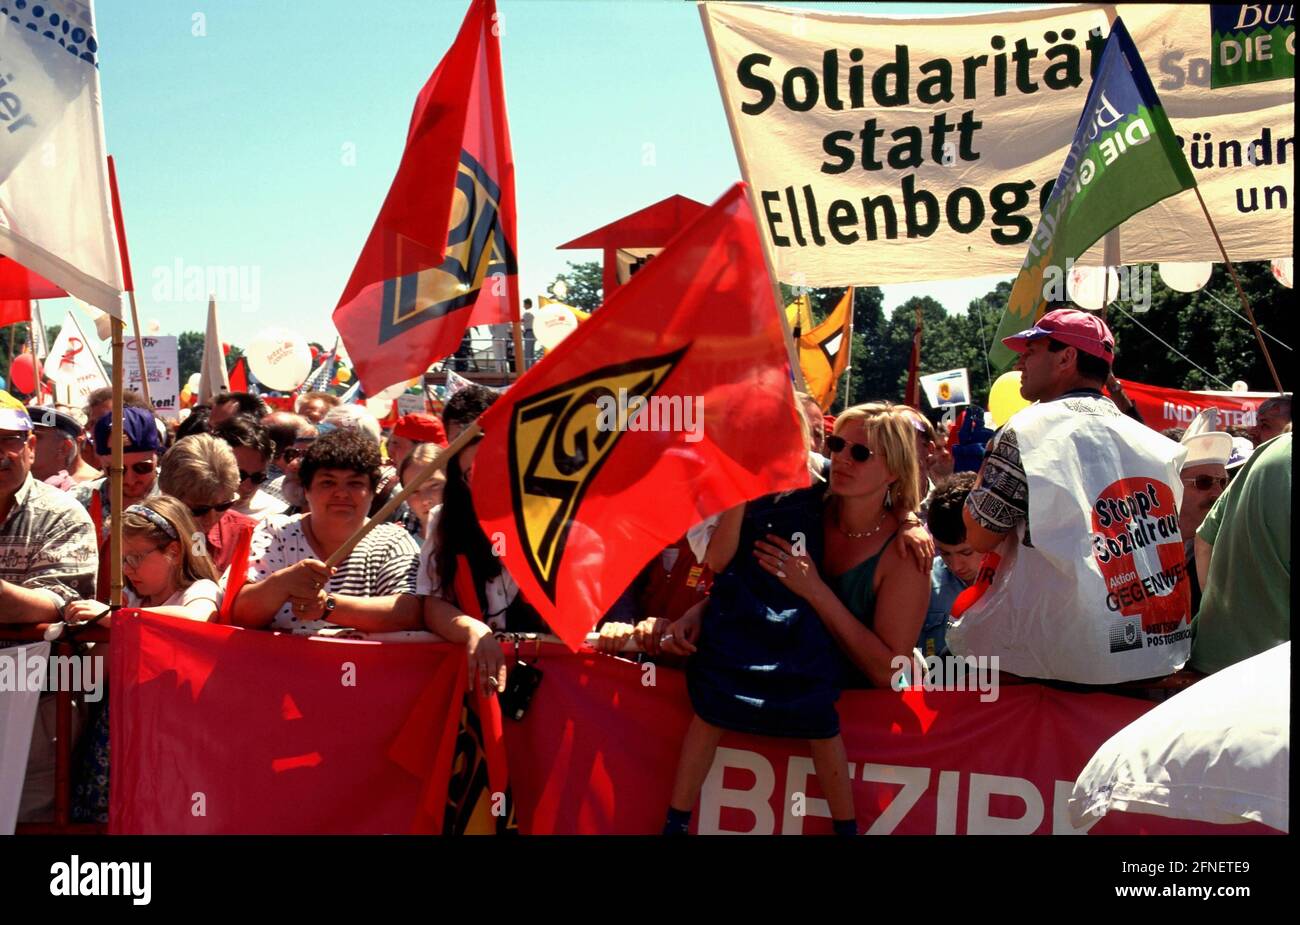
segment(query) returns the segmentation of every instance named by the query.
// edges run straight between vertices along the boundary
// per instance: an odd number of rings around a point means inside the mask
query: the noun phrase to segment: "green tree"
[[[185,385],[193,374],[199,372],[201,367],[204,338],[204,333],[191,331],[180,334],[178,338],[178,365],[181,387]]]
[[[569,270],[556,276],[547,287],[547,295],[550,296],[556,282],[563,280],[567,288],[567,293],[561,302],[589,312],[596,310],[603,303],[603,284],[601,263],[595,261],[579,262],[566,261]]]

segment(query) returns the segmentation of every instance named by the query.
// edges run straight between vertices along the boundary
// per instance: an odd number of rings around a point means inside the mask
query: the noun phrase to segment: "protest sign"
[[[911,282],[1016,273],[1066,156],[1109,30],[1108,9],[1123,17],[1233,260],[1269,259],[1291,252],[1294,83],[1286,79],[1217,90],[1210,88],[1211,37],[1206,19],[1175,5],[1071,6],[937,18],[852,15],[711,3],[701,9],[742,171],[752,187],[761,227],[779,279],[793,284],[823,287]],[[1167,199],[1120,226],[1123,262],[1222,260],[1193,195]],[[1100,264],[1101,244],[1089,250],[1081,262]]]

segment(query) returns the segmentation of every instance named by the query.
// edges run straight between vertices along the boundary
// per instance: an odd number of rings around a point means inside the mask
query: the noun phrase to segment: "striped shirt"
[[[409,533],[400,525],[382,524],[371,530],[337,569],[325,586],[330,594],[370,598],[398,594],[415,594],[419,547]],[[247,581],[252,583],[306,559],[319,558],[306,538],[303,528],[304,515],[272,515],[259,524],[253,535],[250,548]],[[323,619],[301,621],[293,612],[291,603],[286,601],[272,621],[270,628],[300,635],[311,635],[338,628],[337,624]],[[222,580],[223,594],[229,572]]]

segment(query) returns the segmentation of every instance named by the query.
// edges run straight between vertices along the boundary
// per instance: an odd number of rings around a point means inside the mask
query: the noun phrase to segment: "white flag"
[[[223,391],[228,391],[230,387],[223,349],[218,327],[215,295],[210,295],[208,315],[200,373],[198,399],[200,404],[210,404],[215,395]]]
[[[961,405],[970,403],[970,392],[967,368],[961,368],[919,377],[928,402],[933,409],[951,405]]]
[[[110,199],[98,69],[99,51],[91,0],[43,0],[24,4],[8,3],[7,16],[0,16],[0,252],[85,301],[120,317],[123,283]]]
[[[58,336],[52,345],[44,367],[45,374],[53,382],[69,391],[71,405],[85,405],[91,392],[96,389],[109,386],[110,382],[95,354],[95,345],[84,333],[74,312],[68,311]]]

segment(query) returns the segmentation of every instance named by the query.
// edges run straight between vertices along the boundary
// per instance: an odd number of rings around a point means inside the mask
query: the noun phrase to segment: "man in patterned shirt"
[[[93,597],[98,555],[92,523],[84,508],[67,494],[31,477],[36,440],[28,411],[6,392],[0,392],[0,624],[58,622],[63,606],[73,600]]]
[[[60,621],[64,606],[74,600],[93,597],[98,556],[93,523],[83,507],[64,492],[31,476],[37,440],[28,411],[6,392],[0,390],[0,624],[34,624]],[[39,702],[17,821],[32,822],[47,818],[54,799],[55,775],[55,695],[46,693]],[[74,740],[78,725],[74,711]],[[13,645],[0,641],[0,649]]]

